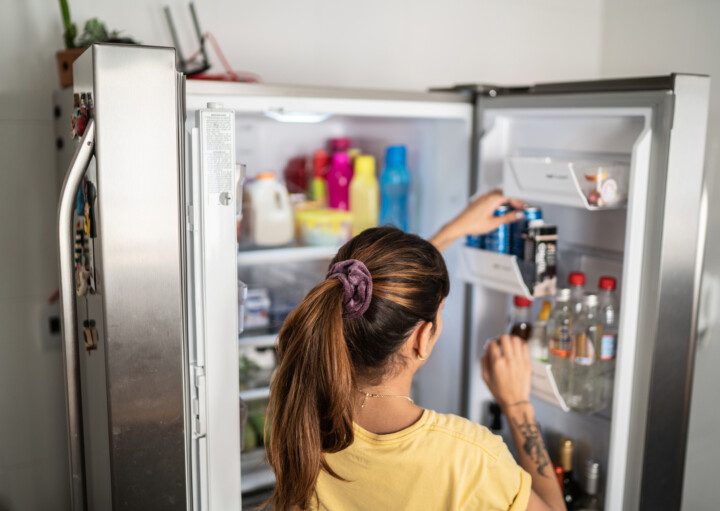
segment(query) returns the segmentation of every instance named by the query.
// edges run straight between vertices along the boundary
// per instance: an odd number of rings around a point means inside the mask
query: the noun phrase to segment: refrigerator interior
[[[385,148],[389,145],[405,144],[408,152],[408,167],[412,175],[410,206],[411,231],[427,237],[458,211],[468,198],[472,107],[458,96],[428,95],[392,100],[375,97],[339,97],[327,99],[276,91],[259,86],[196,83],[189,81],[187,85],[187,129],[194,125],[194,111],[209,102],[220,102],[236,111],[236,162],[245,165],[248,180],[263,171],[274,171],[280,179],[289,159],[300,156],[311,157],[315,149],[326,148],[330,137],[350,137],[354,146],[376,157],[378,175],[382,168]],[[249,328],[239,336],[242,402],[247,419],[243,432],[245,447],[242,457],[242,487],[246,503],[255,494],[272,485],[272,475],[264,461],[260,435],[254,435],[247,428],[258,430],[259,415],[269,395],[269,375],[274,365],[274,345],[279,327],[286,315],[316,283],[323,279],[337,247],[303,247],[295,243],[283,247],[242,249],[238,256],[238,278],[248,286],[248,291],[263,289],[261,303],[269,296],[268,326]],[[447,412],[460,413],[460,379],[441,378],[441,374],[457,374],[461,363],[463,331],[463,284],[453,276],[457,249],[451,249],[447,255],[453,290],[445,308],[445,330],[433,357],[417,379],[413,394],[420,405]]]
[[[557,463],[560,438],[571,438],[575,444],[574,466],[576,477],[582,477],[584,459],[591,457],[601,461],[601,488],[606,492],[606,475],[623,462],[622,441],[629,426],[618,409],[630,394],[627,384],[632,384],[632,361],[636,343],[643,341],[633,336],[637,301],[631,290],[638,276],[642,247],[639,243],[643,223],[648,164],[650,112],[637,109],[590,109],[494,108],[490,98],[482,111],[479,168],[477,187],[480,192],[508,186],[509,159],[530,160],[539,158],[568,163],[581,161],[622,162],[629,170],[628,208],[605,210],[589,210],[579,201],[571,207],[569,201],[553,192],[553,174],[530,176],[528,186],[518,197],[542,208],[545,222],[558,227],[558,288],[567,286],[567,273],[578,270],[586,273],[586,292],[596,292],[599,275],[613,275],[619,280],[616,294],[620,299],[620,327],[613,404],[603,411],[587,414],[564,410],[534,396],[538,421],[544,433],[552,459]],[[472,302],[468,417],[489,425],[488,406],[492,398],[482,380],[479,362],[485,341],[506,331],[511,305],[511,294],[478,285],[473,287]],[[532,318],[537,318],[540,300],[535,298]],[[613,491],[622,491],[622,482],[613,481]],[[507,424],[503,423],[504,433],[509,440]]]

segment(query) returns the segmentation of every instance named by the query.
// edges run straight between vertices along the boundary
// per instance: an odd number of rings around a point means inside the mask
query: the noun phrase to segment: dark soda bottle
[[[532,304],[532,300],[523,296],[514,296],[513,299],[514,306],[510,322],[510,334],[521,338],[526,341],[529,339],[532,333],[531,308]]]

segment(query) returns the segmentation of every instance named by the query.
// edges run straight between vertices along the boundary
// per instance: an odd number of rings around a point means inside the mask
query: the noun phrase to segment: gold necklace
[[[415,402],[409,396],[399,395],[390,395],[374,393],[367,392],[358,388],[357,391],[364,395],[363,401],[360,408],[364,408],[365,404],[366,404],[367,398],[400,398],[408,400],[412,405]]]

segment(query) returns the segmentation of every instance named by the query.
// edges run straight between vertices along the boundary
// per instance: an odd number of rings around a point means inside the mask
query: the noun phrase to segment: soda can
[[[480,235],[468,235],[466,238],[466,246],[479,249],[484,249],[484,236]]]
[[[510,252],[510,227],[508,224],[504,224],[497,229],[485,235],[484,239],[485,246],[485,250],[507,254]],[[509,206],[501,206],[495,210],[493,216],[497,217],[506,215],[510,210]]]
[[[524,255],[524,241],[523,234],[527,229],[531,221],[543,220],[542,211],[540,208],[533,206],[529,206],[524,209],[524,218],[510,225],[510,242],[511,248],[510,253],[516,256],[520,259],[523,259]]]

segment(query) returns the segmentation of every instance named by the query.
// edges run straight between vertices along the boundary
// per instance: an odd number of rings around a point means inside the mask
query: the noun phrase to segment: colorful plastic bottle
[[[353,174],[348,154],[345,152],[336,152],[332,157],[330,166],[327,177],[328,207],[336,209],[349,210],[349,187]]]
[[[307,186],[308,178],[308,174],[306,166],[306,156],[299,156],[290,159],[283,172],[286,185],[289,193],[305,193]]]
[[[329,156],[325,150],[319,149],[313,154],[313,177],[310,182],[309,195],[311,199],[318,202],[324,207],[327,203],[327,186],[326,175],[328,170]]]
[[[331,155],[340,152],[347,152],[351,147],[351,139],[344,137],[338,137],[332,138],[329,142],[330,151]]]
[[[376,167],[374,157],[369,155],[361,155],[356,157],[355,162],[355,171],[350,186],[350,210],[353,216],[353,236],[358,234],[366,229],[377,226],[379,211],[379,186],[375,172]]]
[[[388,147],[386,152],[385,167],[380,177],[381,198],[380,225],[392,225],[407,232],[408,228],[408,200],[411,181],[411,177],[406,165],[406,148],[402,145]]]

